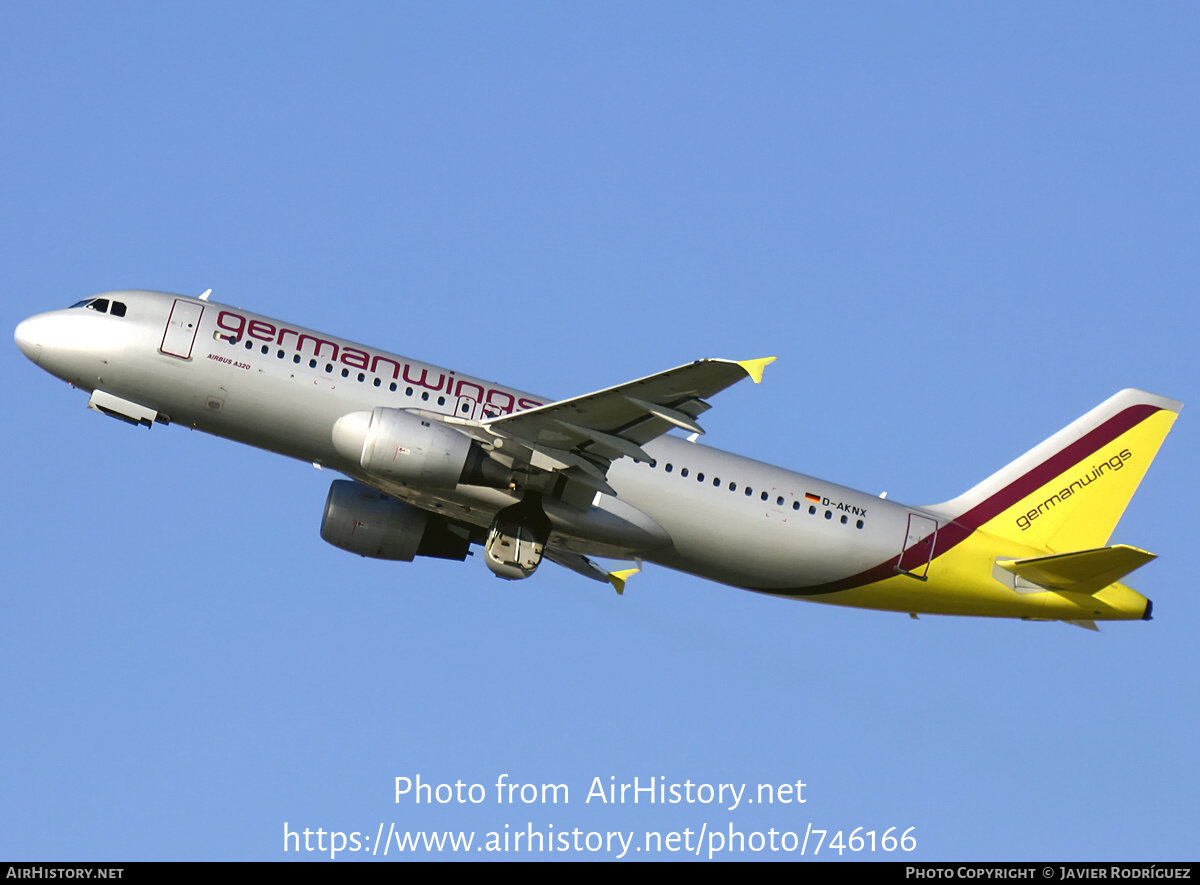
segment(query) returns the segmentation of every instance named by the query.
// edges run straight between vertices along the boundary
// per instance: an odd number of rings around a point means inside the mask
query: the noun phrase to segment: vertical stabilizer
[[[1063,552],[1104,547],[1182,407],[1180,402],[1134,389],[1123,390],[958,498],[929,509],[946,514],[961,525],[1053,552]]]

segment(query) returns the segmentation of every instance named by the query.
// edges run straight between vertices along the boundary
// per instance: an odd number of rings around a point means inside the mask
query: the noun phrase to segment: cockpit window
[[[86,308],[94,310],[100,313],[106,313],[113,316],[122,317],[126,316],[126,307],[125,303],[102,298],[88,298],[75,303],[68,309],[79,308]]]

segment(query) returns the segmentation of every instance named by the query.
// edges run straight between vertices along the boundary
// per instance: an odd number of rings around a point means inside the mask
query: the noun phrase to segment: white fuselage
[[[380,481],[337,452],[331,437],[333,425],[346,414],[382,406],[474,419],[532,408],[547,401],[524,392],[223,305],[164,293],[133,291],[107,294],[125,307],[122,317],[82,307],[41,314],[21,324],[15,337],[26,354],[47,371],[87,391],[100,391],[157,412],[160,421],[181,424],[339,471],[404,500],[472,525],[487,527],[499,509],[518,499],[508,491],[463,485],[451,490],[433,490]],[[651,464],[620,457],[607,471],[616,496],[598,494],[588,510],[547,499],[544,507],[554,526],[550,546],[580,554],[644,559],[731,585],[785,595],[805,595],[898,558],[907,538],[909,508],[863,493],[667,435],[645,445]]]

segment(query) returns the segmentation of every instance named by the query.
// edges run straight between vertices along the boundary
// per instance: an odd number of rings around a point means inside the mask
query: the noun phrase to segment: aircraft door
[[[159,350],[163,353],[185,359],[190,359],[195,338],[204,307],[195,303],[181,299],[175,299]]]
[[[934,554],[937,528],[937,522],[930,518],[913,513],[909,513],[907,532],[903,548],[896,566],[897,571],[921,580],[926,580],[929,565]]]
[[[468,395],[461,395],[458,397],[457,408],[455,414],[458,417],[471,420],[479,420],[482,410],[480,401]]]

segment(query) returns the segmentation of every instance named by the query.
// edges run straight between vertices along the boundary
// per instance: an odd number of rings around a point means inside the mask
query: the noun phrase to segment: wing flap
[[[659,404],[651,403],[637,398],[626,396],[629,401],[648,415],[690,432],[703,434],[705,432],[694,419],[699,414],[709,408],[708,404],[697,398],[692,399],[680,404],[678,408],[672,408]],[[690,412],[685,412],[683,408],[691,406]]]

